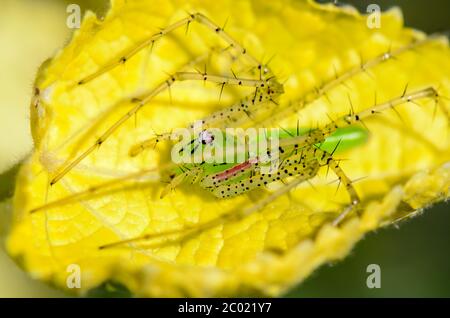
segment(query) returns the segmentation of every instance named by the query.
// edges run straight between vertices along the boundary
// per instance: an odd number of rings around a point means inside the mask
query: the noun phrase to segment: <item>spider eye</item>
[[[214,141],[214,135],[210,132],[206,130],[203,130],[203,131],[199,133],[199,139],[203,145],[210,144]]]

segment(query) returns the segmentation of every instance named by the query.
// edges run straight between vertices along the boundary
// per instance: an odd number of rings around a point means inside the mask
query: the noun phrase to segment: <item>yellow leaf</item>
[[[32,130],[36,148],[20,172],[14,202],[15,221],[8,237],[8,251],[33,276],[67,289],[68,266],[75,264],[81,268],[81,288],[74,291],[83,294],[107,281],[119,282],[138,296],[194,296],[279,295],[306,277],[318,266],[344,257],[364,234],[385,224],[410,215],[432,203],[448,198],[449,174],[448,102],[444,96],[449,96],[450,54],[446,38],[431,39],[392,58],[388,55],[426,37],[423,33],[404,28],[399,10],[394,9],[382,14],[380,29],[368,29],[366,18],[352,9],[318,5],[308,1],[188,1],[124,1],[116,0],[104,20],[100,21],[92,14],[87,14],[81,27],[67,47],[41,68],[35,83],[40,92],[31,105]],[[162,199],[158,198],[165,184],[140,180],[117,184],[106,192],[91,191],[87,196],[30,213],[36,207],[144,169],[163,167],[169,160],[169,148],[159,145],[132,159],[128,154],[130,147],[154,134],[182,127],[228,105],[252,90],[226,87],[219,102],[220,87],[200,81],[177,83],[151,101],[124,124],[53,186],[48,185],[56,173],[96,142],[101,135],[133,107],[131,98],[138,98],[195,59],[211,51],[211,47],[227,47],[215,31],[195,23],[173,31],[116,67],[90,81],[78,85],[79,81],[121,59],[124,53],[167,26],[187,17],[187,12],[201,12],[221,26],[227,21],[226,30],[255,57],[276,55],[269,65],[284,86],[280,107],[317,89],[354,69],[360,70],[297,113],[293,112],[269,125],[293,127],[299,119],[301,127],[315,127],[349,112],[349,98],[356,112],[373,106],[375,93],[379,103],[431,86],[437,90],[439,107],[435,110],[434,97],[408,103],[372,116],[365,121],[370,133],[369,142],[346,153],[340,167],[353,179],[364,178],[354,184],[362,202],[360,215],[347,218],[337,227],[330,224],[350,201],[344,186],[337,191],[332,173],[326,176],[326,167],[309,183],[302,184],[260,210],[239,219],[238,211],[253,205],[265,192],[259,191],[229,199],[216,199],[196,185],[183,185]],[[106,249],[98,249],[106,244],[139,236],[145,234],[162,234],[154,239]],[[219,54],[209,73],[229,74],[226,51]],[[361,72],[360,64],[386,54],[386,60]],[[244,65],[238,58],[236,75],[245,74]]]

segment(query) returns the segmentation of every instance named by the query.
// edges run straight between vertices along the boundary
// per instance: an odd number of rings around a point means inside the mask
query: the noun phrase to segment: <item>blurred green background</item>
[[[450,297],[450,255],[448,248],[450,241],[450,205],[442,203],[426,211],[420,216],[401,224],[399,229],[392,226],[371,234],[359,243],[350,255],[344,261],[320,268],[301,285],[286,295],[288,297]],[[12,194],[11,190],[14,175],[17,169],[14,165],[31,150],[31,139],[28,124],[28,107],[31,96],[32,85],[38,66],[47,58],[51,56],[69,40],[71,31],[65,25],[67,4],[79,3],[83,11],[90,9],[102,14],[107,10],[108,4],[107,0],[39,0],[2,0],[0,15],[0,40],[3,46],[0,55],[0,202]],[[394,5],[402,7],[406,25],[431,33],[450,29],[448,14],[450,10],[450,0],[408,0],[392,1],[388,0],[348,1],[338,1],[338,4],[352,4],[364,12],[369,4],[377,3],[383,11]],[[1,248],[0,253],[0,297],[63,297],[65,294],[30,278],[13,263]],[[366,285],[366,269],[369,264],[378,264],[381,268],[381,289],[369,289]],[[8,201],[4,201],[0,206],[0,238],[7,231],[8,216]],[[337,1],[318,1],[323,3]]]

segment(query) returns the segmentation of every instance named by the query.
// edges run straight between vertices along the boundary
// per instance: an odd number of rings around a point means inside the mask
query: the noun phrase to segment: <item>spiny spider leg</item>
[[[279,96],[283,93],[283,87],[274,79],[270,79],[265,87],[261,88],[258,88],[256,93],[243,98],[238,102],[227,108],[219,110],[200,120],[203,129],[214,128],[223,129],[233,127],[238,127],[246,121],[244,118],[249,118],[253,113],[262,109],[269,109],[278,105],[277,101]],[[133,157],[138,155],[146,149],[155,147],[159,142],[173,140],[178,140],[178,136],[177,136],[171,132],[167,133],[162,133],[141,142],[131,147],[128,154]],[[191,124],[187,129],[193,132],[194,130],[194,124]]]
[[[124,64],[132,57],[145,48],[151,46],[152,48],[156,41],[175,30],[185,26],[189,26],[193,22],[197,22],[207,27],[211,31],[217,34],[231,47],[247,58],[252,63],[259,66],[259,62],[243,47],[222,28],[216,24],[203,14],[199,13],[192,13],[187,17],[161,30],[157,33],[144,40],[138,45],[131,49],[117,60],[110,63],[106,66],[89,75],[78,82],[78,85],[83,85],[108,72],[120,65]]]
[[[242,112],[250,113],[255,108],[255,104],[259,104],[260,98],[253,99],[252,103],[249,102],[249,98],[243,98],[240,102],[228,108],[219,110],[213,113],[201,120],[202,126],[206,129],[210,127],[220,128],[233,127],[235,123],[238,124],[238,119],[236,115]],[[142,141],[131,147],[128,154],[132,157],[136,156],[146,149],[153,148],[160,142],[174,140],[174,137],[172,132],[164,133],[154,133],[154,137]],[[196,58],[187,64],[186,68],[194,66],[209,59],[214,53],[223,53],[229,50],[231,47],[229,46],[225,48],[219,48],[213,47],[205,54]],[[278,95],[282,93],[278,88],[274,80],[272,86],[274,92],[270,100],[275,100]],[[194,125],[192,123],[189,128],[192,129]],[[233,71],[232,71],[235,78],[237,77]],[[258,94],[265,91],[261,90]],[[206,64],[205,69],[204,73],[206,73]]]
[[[160,198],[166,197],[165,196],[176,188],[187,179],[191,179],[192,183],[196,181],[201,174],[203,173],[203,169],[200,167],[193,167],[192,169],[188,169],[182,173],[174,177],[170,182],[163,190],[160,196]]]
[[[364,119],[388,109],[395,109],[396,106],[406,103],[414,102],[414,101],[426,98],[436,98],[440,97],[438,93],[432,86],[409,93],[405,93],[398,97],[374,106],[357,113],[351,113],[339,118],[319,129],[315,129],[304,135],[287,139],[280,139],[280,147],[292,145],[297,148],[300,148],[304,146],[313,145],[322,142],[328,136],[339,128],[359,123]]]
[[[59,206],[61,206],[82,200],[87,200],[97,194],[101,191],[105,191],[112,188],[117,185],[118,186],[122,186],[124,182],[131,181],[137,182],[144,178],[144,182],[152,181],[156,183],[161,181],[161,176],[164,172],[173,170],[176,165],[172,163],[170,163],[161,167],[148,169],[129,174],[122,177],[113,179],[109,181],[104,182],[100,184],[92,186],[87,189],[59,199],[42,205],[32,209],[29,213],[34,213],[40,211],[53,208]]]
[[[208,81],[225,85],[233,85],[259,88],[263,88],[270,80],[266,80],[244,79],[217,75],[201,74],[193,72],[179,72],[174,74],[143,97],[137,99],[133,98],[131,102],[138,103],[103,133],[91,146],[66,166],[61,168],[51,180],[50,185],[57,183],[60,179],[97,148],[103,144],[119,127],[148,103],[156,96],[165,90],[169,88],[176,82],[189,80],[204,81]]]
[[[119,65],[124,63],[138,52],[149,45],[153,45],[156,40],[178,28],[183,26],[187,26],[195,20],[217,34],[233,48],[248,59],[260,70],[260,80],[243,79],[220,76],[204,74],[198,74],[186,72],[180,72],[171,77],[148,94],[133,108],[108,129],[92,146],[65,167],[60,168],[54,177],[50,180],[50,185],[57,183],[61,178],[105,141],[111,134],[129,118],[135,114],[150,100],[164,90],[170,88],[174,81],[191,80],[199,80],[216,82],[222,85],[231,84],[241,86],[253,86],[257,88],[265,82],[266,76],[272,73],[269,68],[260,64],[251,54],[219,26],[204,15],[200,13],[194,13],[162,30],[131,50],[117,61],[110,64],[78,82],[79,85],[85,84]]]
[[[298,111],[321,97],[326,96],[328,92],[349,80],[360,74],[366,73],[376,66],[388,61],[395,59],[402,54],[409,51],[413,51],[419,47],[431,42],[439,38],[442,38],[442,35],[437,34],[431,35],[424,39],[415,41],[407,45],[401,47],[393,51],[388,51],[355,67],[328,81],[318,88],[315,88],[307,92],[300,98],[289,102],[285,105],[281,105],[277,109],[277,113],[271,113],[269,118],[264,119],[257,124],[262,127],[266,127],[271,123],[284,118],[294,112]]]

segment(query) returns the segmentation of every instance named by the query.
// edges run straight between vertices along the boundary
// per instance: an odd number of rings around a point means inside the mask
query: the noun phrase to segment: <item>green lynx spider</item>
[[[299,129],[285,129],[291,133],[280,139],[281,163],[276,175],[270,174],[263,175],[258,171],[258,158],[248,158],[244,166],[233,165],[220,167],[204,164],[180,167],[172,163],[159,168],[142,171],[95,186],[83,191],[36,208],[30,212],[36,212],[78,200],[87,200],[92,195],[130,180],[137,180],[147,175],[154,176],[154,181],[159,181],[161,172],[167,174],[170,178],[169,184],[163,191],[162,197],[184,182],[196,183],[219,198],[241,195],[254,189],[275,181],[289,179],[282,187],[246,210],[243,214],[254,212],[261,209],[279,196],[284,195],[300,183],[315,176],[320,166],[328,166],[345,186],[350,197],[350,203],[334,221],[335,226],[351,212],[356,210],[360,201],[351,181],[340,167],[339,162],[333,156],[338,147],[352,147],[357,145],[368,136],[352,125],[362,123],[363,119],[387,109],[395,109],[399,105],[426,98],[434,99],[437,105],[439,94],[432,86],[410,92],[405,89],[397,98],[376,105],[359,113],[351,112],[323,127],[308,130],[300,135]],[[258,77],[254,78],[240,78],[233,72],[232,76],[217,75],[204,72],[176,72],[147,94],[131,100],[135,106],[127,112],[101,135],[95,142],[71,162],[61,167],[51,179],[50,185],[54,185],[86,157],[100,146],[128,120],[155,97],[179,81],[206,81],[220,84],[222,91],[224,86],[230,85],[254,88],[254,92],[231,106],[218,111],[201,120],[205,130],[212,127],[222,129],[229,127],[254,126],[264,127],[268,122],[299,111],[306,105],[324,96],[331,90],[359,74],[367,72],[374,67],[433,40],[437,36],[431,36],[423,40],[411,43],[394,51],[388,51],[349,70],[307,93],[300,99],[284,105],[279,105],[279,98],[284,92],[283,87],[268,65],[260,62],[220,27],[201,13],[194,13],[153,35],[114,61],[77,82],[76,85],[85,85],[118,66],[124,64],[144,48],[153,47],[159,39],[175,30],[197,22],[219,36],[229,46],[224,50],[230,50],[250,63]],[[136,156],[146,149],[156,147],[158,143],[171,140],[172,133],[160,134],[138,143],[130,149],[130,156]],[[332,149],[324,146],[334,134],[339,135],[339,129],[351,133],[359,131],[360,135],[355,140],[347,139],[346,133],[341,134],[339,141],[335,140]],[[150,236],[144,236],[119,243],[137,240],[145,240]],[[193,129],[193,124],[186,128]]]

